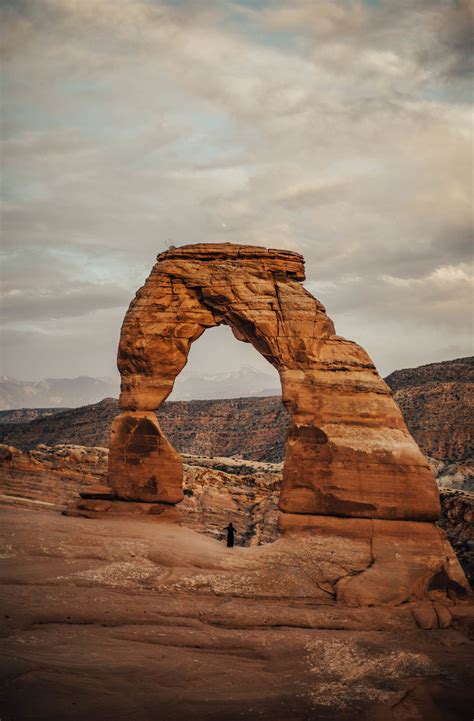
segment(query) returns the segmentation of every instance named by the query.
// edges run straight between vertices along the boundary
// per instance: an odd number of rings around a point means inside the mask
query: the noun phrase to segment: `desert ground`
[[[467,721],[472,718],[474,678],[473,645],[469,638],[469,607],[462,604],[451,610],[451,627],[423,630],[417,620],[429,611],[424,603],[358,608],[336,603],[323,585],[316,595],[310,564],[296,564],[295,554],[304,559],[306,551],[284,538],[263,546],[226,548],[224,543],[179,525],[154,520],[70,518],[53,511],[10,509],[1,511],[2,556],[1,575],[2,658],[1,721],[100,721],[130,719],[137,721],[214,721],[252,719],[280,721],[379,721]]]

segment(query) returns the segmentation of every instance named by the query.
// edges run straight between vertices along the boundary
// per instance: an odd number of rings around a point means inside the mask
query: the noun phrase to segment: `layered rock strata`
[[[474,358],[469,357],[397,371],[389,375],[386,379],[405,418],[411,432],[426,455],[447,463],[465,464],[471,462],[474,456],[473,428],[474,424]]]
[[[66,515],[90,518],[136,516],[145,516],[153,521],[181,522],[183,525],[220,540],[226,535],[224,529],[231,520],[237,529],[236,541],[239,546],[255,545],[272,542],[277,538],[278,496],[281,480],[281,464],[268,464],[221,458],[216,459],[190,456],[183,457],[184,487],[184,500],[179,505],[179,514],[176,505],[157,502],[134,502],[117,500],[114,493],[106,485],[108,450],[104,448],[85,447],[76,445],[45,446],[26,452],[0,443],[0,508],[14,507],[19,509],[52,510],[63,511]]]
[[[401,410],[409,431],[429,461],[440,486],[474,491],[474,462],[472,436],[474,424],[474,358],[462,358],[394,372],[385,379]],[[284,457],[284,448],[289,417],[279,396],[188,401],[166,401],[157,411],[159,425],[178,452],[206,456],[235,456],[262,461],[281,462]],[[86,446],[108,446],[112,422],[119,411],[118,401],[110,398],[93,405],[75,409],[26,409],[0,412],[0,442],[27,450],[41,443],[53,445],[62,443]]]
[[[40,444],[36,449],[26,452],[4,444],[0,444],[0,507],[11,505],[23,508],[49,508],[61,511],[68,503],[76,502],[80,488],[106,485],[108,450],[104,448],[88,447],[66,444],[50,447]]]
[[[370,358],[359,345],[338,336],[321,303],[303,288],[304,262],[300,254],[249,246],[215,244],[187,246],[162,253],[144,286],[137,293],[125,317],[119,347],[118,364],[122,380],[120,402],[123,413],[115,422],[119,432],[111,435],[109,483],[120,497],[149,501],[171,496],[182,478],[178,467],[160,477],[160,461],[147,456],[145,477],[132,488],[129,481],[138,465],[146,463],[141,449],[123,455],[123,431],[130,413],[144,417],[162,404],[172,390],[175,379],[186,363],[190,347],[206,329],[223,323],[229,325],[237,339],[251,343],[280,373],[283,402],[292,417],[287,442],[279,509],[287,513],[412,520],[435,520],[439,513],[439,500],[432,472],[409,433],[387,385],[380,378]],[[151,484],[160,478],[155,494],[142,491]]]
[[[474,493],[446,490],[441,492],[442,514],[438,524],[446,533],[449,540],[455,550],[457,556],[470,583],[474,588]]]
[[[108,450],[74,445],[44,446],[28,453],[0,444],[0,508],[12,507],[21,509],[60,510],[69,516],[92,518],[140,517],[180,524],[222,541],[225,527],[231,520],[237,530],[236,541],[238,546],[251,546],[270,543],[278,539],[278,498],[281,481],[281,465],[225,458],[183,457],[184,479],[184,499],[178,506],[164,503],[119,501],[105,484]],[[341,554],[348,555],[350,546],[361,549],[367,568],[364,577],[365,599],[376,592],[379,582],[383,587],[386,601],[390,597],[395,604],[414,580],[420,596],[423,583],[417,585],[421,577],[426,586],[437,586],[436,574],[448,562],[447,569],[441,575],[442,595],[462,593],[459,571],[451,562],[452,552],[443,534],[430,524],[411,522],[378,522],[367,519],[349,519],[330,517],[280,514],[280,532],[305,545],[308,536],[325,548],[313,562],[320,565],[327,552],[336,564],[345,565]],[[474,493],[442,492],[442,513],[438,526],[446,532],[471,583],[474,578]],[[345,582],[338,586],[339,600],[350,601],[349,591],[342,592]],[[351,593],[361,582],[351,582]],[[351,573],[360,567],[353,563]],[[377,569],[370,571],[376,559]]]

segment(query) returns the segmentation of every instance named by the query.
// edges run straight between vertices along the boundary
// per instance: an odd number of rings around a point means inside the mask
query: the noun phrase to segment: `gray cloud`
[[[474,70],[474,35],[473,31],[474,15],[474,3],[470,0],[457,0],[444,8],[444,12],[439,14],[439,44],[436,48],[420,53],[420,58],[426,62],[436,61],[441,67],[443,72],[449,80],[457,79],[466,80],[471,88],[472,97],[472,74]]]
[[[126,304],[129,293],[118,287],[108,284],[101,286],[85,283],[68,287],[53,282],[50,287],[40,292],[35,288],[21,292],[15,291],[5,295],[2,305],[2,312],[9,323],[20,321],[52,320],[64,317],[73,318],[108,308],[123,308]]]
[[[1,152],[5,169],[3,227],[6,267],[4,312],[10,344],[5,372],[28,376],[104,372],[113,365],[122,313],[169,237],[176,243],[231,241],[296,249],[306,256],[308,284],[333,314],[339,331],[365,343],[385,372],[398,365],[438,359],[442,348],[466,348],[469,333],[472,212],[471,117],[464,99],[468,52],[467,19],[473,3],[424,0],[374,3],[294,0],[251,7],[215,2],[150,3],[144,1],[46,0],[40,4],[28,0],[3,4],[4,25],[9,29],[5,61],[7,103]],[[204,336],[195,363],[233,364],[246,351],[231,346],[229,354],[215,352],[220,342]],[[28,346],[36,368],[28,372]],[[81,335],[88,338],[88,351],[81,350]],[[107,332],[96,318],[107,318]],[[423,327],[423,344],[415,340]]]

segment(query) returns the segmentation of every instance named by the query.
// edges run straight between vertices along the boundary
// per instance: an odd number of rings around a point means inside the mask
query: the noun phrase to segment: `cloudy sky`
[[[114,374],[117,341],[123,313],[169,238],[176,244],[229,241],[302,251],[307,261],[307,288],[325,304],[340,333],[364,345],[383,374],[399,368],[471,354],[472,252],[472,125],[469,83],[469,33],[474,3],[465,0],[1,0],[4,33],[2,154],[3,158],[3,287],[2,374],[24,379]],[[208,331],[192,350],[192,371],[234,369],[243,363],[266,368],[256,351],[232,339],[228,328]]]

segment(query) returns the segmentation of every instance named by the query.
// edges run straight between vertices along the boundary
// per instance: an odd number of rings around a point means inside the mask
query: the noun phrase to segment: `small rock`
[[[412,613],[419,627],[425,630],[430,630],[438,628],[438,616],[432,604],[420,604],[412,609]]]

